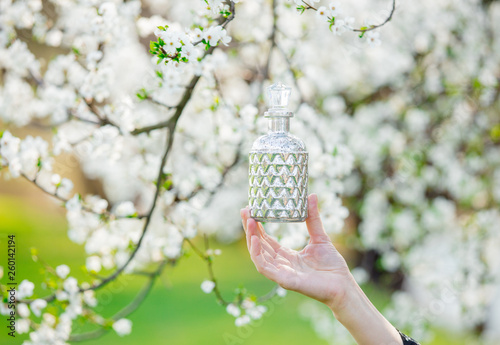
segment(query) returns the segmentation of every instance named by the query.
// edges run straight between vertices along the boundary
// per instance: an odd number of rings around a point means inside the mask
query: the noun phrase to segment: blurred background
[[[74,334],[99,335],[85,344],[136,344],[140,342],[186,344],[353,344],[353,339],[324,306],[294,293],[273,296],[261,303],[268,312],[247,320],[233,315],[218,303],[214,293],[204,294],[202,284],[213,278],[206,263],[211,262],[219,293],[246,315],[245,301],[260,301],[275,285],[256,272],[242,238],[239,209],[247,204],[248,152],[254,140],[267,131],[265,87],[280,80],[291,87],[291,132],[305,141],[310,155],[309,190],[318,194],[324,227],[348,263],[352,273],[372,301],[396,327],[424,344],[500,344],[500,61],[500,2],[495,0],[391,1],[384,0],[330,1],[247,0],[123,1],[0,0],[0,254],[6,253],[8,234],[16,234],[17,282],[27,279],[35,284],[32,299],[69,291],[73,276],[81,287],[99,281],[127,263],[126,273],[93,294],[49,301],[41,317],[31,305],[20,319],[26,329],[13,340],[0,331],[0,342],[11,344],[64,344]],[[308,241],[305,224],[266,224],[266,230],[288,248],[300,249]],[[147,273],[168,262],[146,298],[122,317],[132,321],[132,329],[114,327],[114,315],[130,303],[148,283]],[[1,282],[4,299],[0,310],[5,314],[7,266],[2,260]],[[64,264],[70,267],[70,277],[62,277],[53,269]],[[213,251],[206,252],[204,237]]]
[[[84,344],[137,344],[146,338],[149,343],[161,344],[167,339],[174,344],[260,344],[265,343],[294,344],[329,344],[318,336],[306,315],[311,303],[329,316],[331,312],[324,305],[290,291],[285,298],[276,297],[265,304],[269,309],[262,319],[243,328],[234,327],[233,318],[226,313],[223,307],[217,304],[213,296],[201,293],[200,280],[208,274],[199,257],[192,256],[181,262],[176,269],[167,269],[141,307],[129,317],[133,322],[133,332],[123,338],[111,332],[96,340],[85,341]],[[31,259],[31,248],[37,248],[40,257],[54,267],[63,262],[68,265],[76,277],[84,279],[88,275],[81,270],[85,263],[85,252],[82,247],[70,241],[67,236],[67,225],[64,209],[49,196],[44,195],[27,181],[2,181],[0,185],[1,196],[0,200],[1,220],[0,227],[1,245],[5,247],[7,234],[15,234],[17,243],[17,267],[18,281],[29,279],[39,286],[43,281],[42,266]],[[214,239],[211,247],[222,249],[223,254],[215,259],[215,268],[223,295],[232,296],[235,287],[242,285],[259,295],[267,293],[274,285],[258,273],[250,259],[245,242],[241,240],[231,244],[219,243]],[[121,279],[107,287],[103,293],[103,315],[110,316],[130,302],[144,284],[145,278],[135,277],[131,279]],[[381,309],[387,306],[390,300],[390,290],[373,282],[362,285],[364,291],[376,306]],[[454,334],[441,328],[434,328],[435,338],[427,344],[471,344],[470,334]],[[82,191],[95,189],[95,181],[87,181],[78,175],[71,178]],[[16,336],[15,341],[2,331],[0,339],[4,344],[21,344],[30,337],[25,334]],[[78,332],[93,328],[83,324],[77,326]],[[350,254],[337,244],[345,256]]]

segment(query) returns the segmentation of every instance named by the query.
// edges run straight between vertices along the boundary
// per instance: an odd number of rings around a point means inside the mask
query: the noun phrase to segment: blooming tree
[[[213,257],[222,253],[208,247],[209,234],[229,242],[241,236],[238,209],[246,203],[248,149],[257,135],[265,130],[263,88],[277,79],[293,85],[292,102],[298,115],[292,131],[306,140],[310,154],[310,190],[318,192],[325,227],[332,236],[343,237],[362,258],[352,271],[360,283],[370,280],[390,287],[393,299],[387,314],[416,338],[429,337],[428,324],[479,332],[484,340],[498,341],[500,325],[500,226],[500,122],[499,115],[500,43],[494,33],[500,29],[500,5],[494,1],[430,1],[408,2],[359,0],[354,3],[293,0],[252,1],[192,0],[173,2],[149,0],[118,1],[0,0],[0,118],[7,129],[0,134],[0,160],[3,176],[28,179],[37,188],[62,202],[67,211],[70,239],[85,247],[88,281],[76,281],[67,265],[44,266],[47,272],[46,290],[25,279],[17,288],[18,333],[31,332],[29,344],[57,344],[97,337],[111,329],[123,336],[131,332],[133,324],[125,317],[138,307],[166,266],[175,266],[188,250],[200,256],[207,265],[209,279],[200,282],[202,291],[213,294],[239,327],[262,316],[266,309],[261,302],[285,291],[278,286],[261,298],[240,290],[232,300],[222,297],[212,270]],[[129,305],[109,319],[97,314],[95,292],[122,275],[145,274],[149,282]],[[72,194],[73,183],[65,176],[71,168],[61,164],[63,152],[76,156],[86,176],[102,181],[104,196]],[[313,306],[305,305],[302,313],[316,321],[317,331],[326,338],[350,343],[343,330]],[[266,229],[288,247],[299,248],[308,241],[303,226],[268,224]],[[13,135],[17,128],[35,124],[54,131],[50,142],[29,135],[22,139]],[[98,326],[92,333],[74,333],[71,325],[80,318]],[[194,237],[203,236],[205,248],[196,247]],[[58,313],[46,311],[49,304],[57,306]],[[350,231],[342,233],[347,218]],[[43,262],[34,251],[33,259]]]

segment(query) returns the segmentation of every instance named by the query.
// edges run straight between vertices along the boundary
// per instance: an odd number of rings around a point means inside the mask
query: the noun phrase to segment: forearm
[[[329,305],[338,321],[342,323],[351,334],[359,345],[402,345],[403,343],[400,334],[374,306],[351,276],[346,289],[344,296],[342,296],[342,301],[333,305]]]

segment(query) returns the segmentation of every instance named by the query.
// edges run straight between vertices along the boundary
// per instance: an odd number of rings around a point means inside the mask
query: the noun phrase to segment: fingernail
[[[311,197],[311,203],[313,204],[317,204],[318,200],[318,198],[317,194],[314,193],[310,195]]]

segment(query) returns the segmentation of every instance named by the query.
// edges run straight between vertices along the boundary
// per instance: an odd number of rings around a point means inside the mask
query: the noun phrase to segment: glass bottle
[[[308,153],[303,141],[289,133],[290,125],[290,119],[294,115],[287,108],[291,92],[290,88],[281,83],[270,85],[267,90],[270,107],[264,115],[269,121],[268,133],[260,137],[254,142],[249,155],[249,196],[250,216],[260,222],[303,222],[307,217],[308,175]]]

